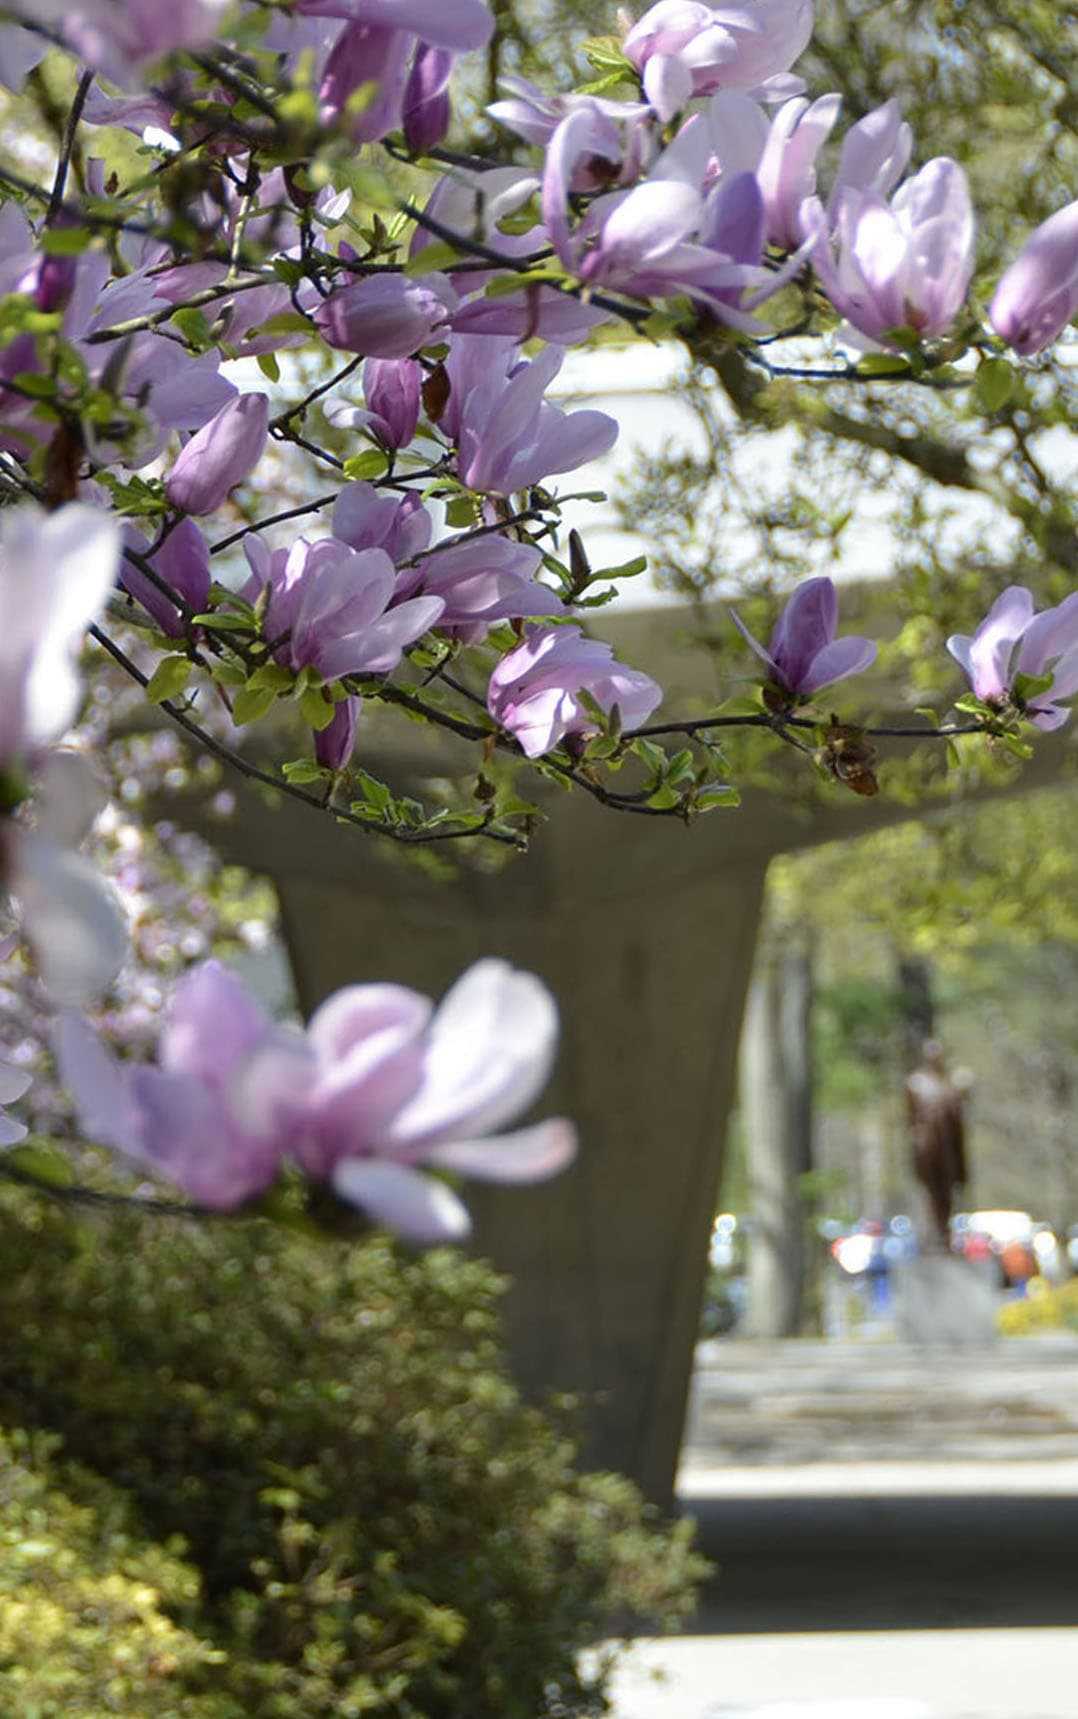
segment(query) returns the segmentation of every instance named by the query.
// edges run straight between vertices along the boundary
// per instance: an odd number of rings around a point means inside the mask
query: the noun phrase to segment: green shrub
[[[198,1576],[170,1550],[146,1544],[132,1530],[130,1509],[114,1488],[82,1470],[55,1462],[56,1439],[17,1432],[0,1436],[0,1713],[27,1719],[215,1719],[221,1710],[216,1700],[184,1693],[183,1684],[212,1661],[211,1650],[161,1608],[190,1616],[198,1597]]]
[[[603,1672],[587,1683],[577,1671],[578,1650],[634,1617],[658,1629],[686,1615],[702,1564],[688,1549],[689,1528],[662,1529],[624,1479],[574,1473],[571,1440],[522,1400],[505,1373],[499,1333],[499,1281],[486,1266],[448,1250],[409,1260],[385,1241],[314,1242],[265,1223],[183,1224],[130,1215],[75,1225],[60,1209],[5,1197],[0,1206],[0,1300],[8,1339],[0,1358],[0,1421],[58,1430],[68,1450],[130,1494],[150,1537],[182,1536],[205,1589],[200,1626],[227,1655],[214,1677],[224,1713],[259,1719],[345,1719],[368,1714],[404,1719],[513,1719],[602,1711]]]

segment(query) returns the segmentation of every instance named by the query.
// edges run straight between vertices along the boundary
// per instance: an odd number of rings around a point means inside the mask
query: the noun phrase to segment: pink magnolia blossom
[[[336,771],[343,769],[351,758],[354,748],[360,710],[362,701],[357,696],[350,696],[335,704],[332,721],[314,735],[314,749],[316,761],[324,767]]]
[[[1024,710],[1035,726],[1047,731],[1061,727],[1071,714],[1060,702],[1078,693],[1078,593],[1073,594],[1058,605],[1035,614],[1032,593],[1026,588],[1012,585],[998,597],[973,635],[954,635],[947,639],[947,649],[967,674],[975,696],[991,706],[1003,706],[1015,700],[1017,676],[1040,677],[1051,673],[1052,687],[1034,697]]]
[[[485,637],[495,621],[565,614],[563,599],[536,577],[542,565],[541,553],[533,547],[493,534],[478,539],[448,544],[423,556],[414,567],[401,570],[397,577],[397,596],[404,599],[420,593],[441,598],[445,606],[437,626],[466,643],[476,642]]]
[[[455,336],[445,365],[450,384],[449,398],[438,425],[456,447],[456,473],[464,484],[483,493],[506,496],[600,457],[613,446],[619,431],[615,420],[603,413],[589,410],[566,413],[542,398],[563,364],[564,352],[549,345],[533,360],[522,359],[512,341],[478,336]]]
[[[535,758],[549,751],[567,735],[590,735],[597,732],[595,720],[580,696],[585,692],[608,715],[617,704],[625,730],[644,722],[661,701],[663,689],[649,676],[618,663],[609,644],[587,638],[578,626],[528,628],[523,643],[501,659],[490,677],[487,706],[496,723],[514,735],[527,757]]]
[[[995,331],[1022,357],[1034,356],[1051,344],[1078,313],[1078,199],[1052,215],[1038,227],[1001,278],[989,308],[989,318]]]
[[[268,437],[269,398],[263,393],[248,393],[237,396],[187,442],[173,466],[166,483],[166,494],[172,506],[186,513],[201,516],[212,513],[222,506],[233,489],[250,476],[264,453]]]
[[[967,180],[963,170],[949,158],[936,158],[900,187],[889,205],[879,194],[841,185],[834,206],[836,256],[822,208],[815,199],[805,209],[806,224],[817,235],[813,253],[814,266],[833,305],[857,333],[872,343],[889,345],[888,335],[907,327],[926,337],[942,336],[950,329],[966,298],[974,263],[975,227]]]
[[[878,650],[874,642],[858,636],[836,638],[838,606],[834,583],[828,577],[811,578],[798,587],[779,617],[765,650],[732,610],[730,614],[742,636],[767,667],[773,684],[794,699],[808,698],[825,687],[867,669],[875,659]]]
[[[667,122],[695,96],[708,95],[722,88],[778,94],[780,99],[800,93],[804,83],[784,76],[809,43],[813,24],[813,0],[754,0],[747,4],[705,5],[696,0],[658,0],[629,31],[622,45],[627,58],[641,72],[644,91],[660,119]]]
[[[397,274],[369,276],[333,290],[319,307],[313,318],[323,338],[330,347],[384,359],[404,359],[432,342],[443,339],[460,300],[445,276],[433,273],[415,281]]]
[[[766,241],[783,250],[796,250],[806,236],[801,217],[801,205],[816,192],[815,162],[836,121],[842,98],[836,94],[825,95],[812,102],[798,97],[783,104],[770,120],[758,104],[739,92],[720,92],[710,102],[707,117],[715,152],[724,176],[747,171],[755,174],[763,199]]]
[[[911,127],[902,118],[899,103],[893,98],[858,120],[845,134],[828,207],[833,211],[842,189],[871,192],[883,198],[890,196],[906,169],[912,152],[913,138]]]
[[[58,29],[65,42],[81,59],[116,81],[124,84],[134,69],[177,50],[198,47],[212,39],[231,0],[132,0],[81,0],[72,7],[61,0],[17,0],[13,9],[18,18]]]
[[[287,1160],[380,1223],[416,1243],[458,1240],[470,1229],[466,1208],[443,1180],[424,1174],[424,1167],[510,1183],[530,1183],[559,1172],[575,1155],[572,1125],[557,1118],[507,1135],[501,1129],[534,1101],[549,1077],[557,1033],[556,1005],[542,982],[499,961],[485,960],[468,970],[434,1010],[429,998],[392,984],[346,986],[319,1007],[303,1035],[273,1024],[239,980],[214,961],[195,969],[176,988],[161,1039],[157,1067],[119,1065],[83,1021],[68,1015],[55,1035],[59,1065],[87,1134],[159,1172],[206,1206],[227,1210],[253,1199],[270,1186]]]
[[[252,603],[268,588],[269,597],[264,624],[267,639],[280,641],[275,653],[278,662],[297,670],[310,666],[329,681],[350,674],[389,674],[398,664],[405,649],[438,621],[445,607],[441,597],[421,595],[389,608],[395,593],[395,566],[383,549],[374,548],[358,551],[333,537],[312,541],[301,538],[289,549],[272,552],[257,535],[247,538],[245,547],[252,574],[242,593]]]

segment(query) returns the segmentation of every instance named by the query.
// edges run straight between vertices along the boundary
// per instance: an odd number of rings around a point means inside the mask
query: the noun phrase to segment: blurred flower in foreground
[[[446,1182],[423,1172],[427,1167],[508,1183],[540,1181],[564,1168],[576,1153],[575,1130],[557,1118],[511,1133],[499,1131],[537,1098],[549,1075],[557,1033],[556,1004],[541,980],[487,959],[468,969],[435,1010],[427,997],[397,985],[369,984],[346,987],[320,1005],[304,1034],[272,1023],[239,979],[213,960],[193,970],[176,988],[161,1037],[157,1066],[123,1065],[110,1055],[84,1019],[62,1016],[55,1037],[59,1066],[87,1135],[154,1169],[207,1207],[231,1210],[270,1187],[287,1160],[380,1223],[419,1245],[461,1239],[470,1228],[467,1210]]]

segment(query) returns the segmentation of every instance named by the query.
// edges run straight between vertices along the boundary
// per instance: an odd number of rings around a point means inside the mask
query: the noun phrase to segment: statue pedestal
[[[943,1252],[926,1254],[894,1269],[894,1302],[897,1331],[904,1340],[924,1346],[951,1348],[989,1345],[997,1340],[996,1314],[999,1297],[990,1282],[972,1263]]]

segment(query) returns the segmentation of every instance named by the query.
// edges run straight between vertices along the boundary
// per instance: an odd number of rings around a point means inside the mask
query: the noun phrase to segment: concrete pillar
[[[514,1374],[530,1393],[572,1392],[581,1398],[588,1462],[630,1473],[652,1497],[667,1502],[671,1496],[697,1330],[706,1256],[734,1082],[741,1010],[752,960],[765,869],[758,863],[673,881],[648,828],[634,842],[630,824],[617,867],[603,875],[590,866],[575,889],[561,862],[582,860],[578,841],[550,839],[498,877],[466,872],[456,883],[434,882],[407,867],[379,865],[371,888],[275,870],[285,928],[304,1011],[337,985],[365,977],[386,977],[437,992],[478,955],[496,954],[542,974],[558,997],[564,1028],[557,1069],[537,1113],[561,1112],[575,1119],[582,1139],[579,1160],[570,1172],[538,1188],[504,1190],[471,1184],[466,1195],[477,1222],[474,1247],[513,1277],[506,1311]]]

